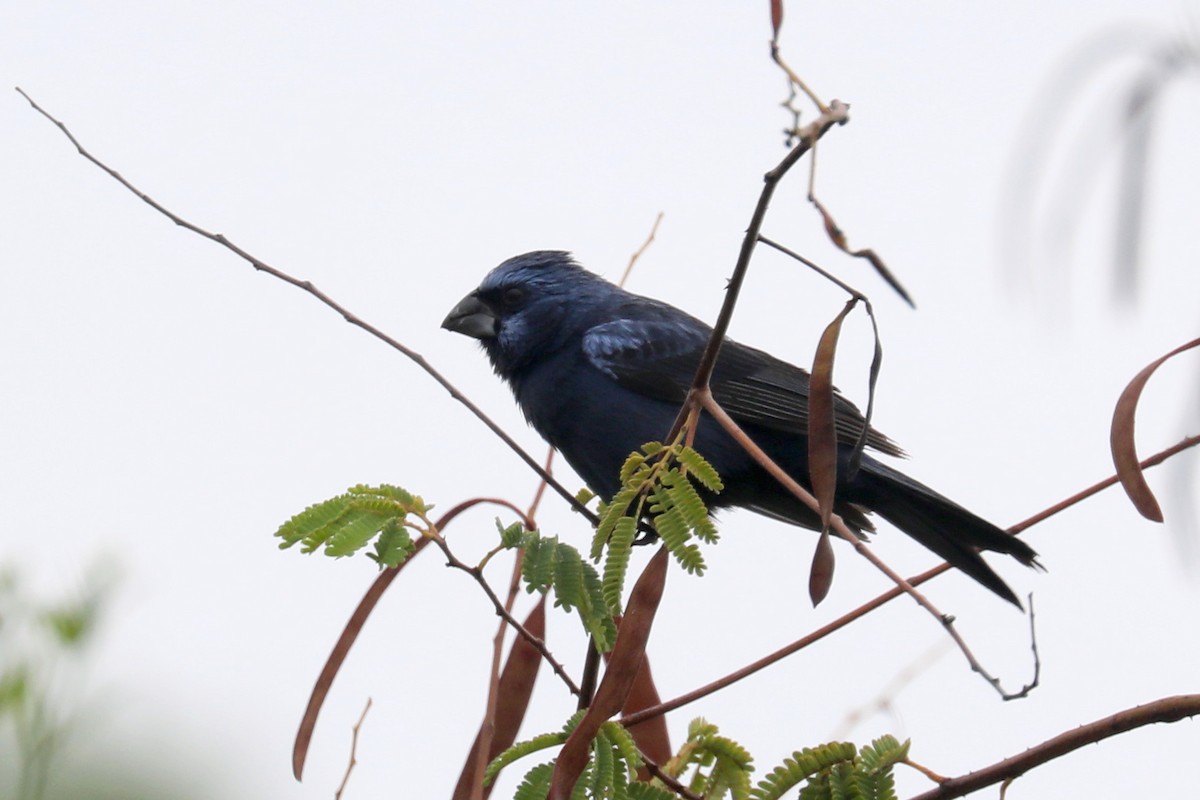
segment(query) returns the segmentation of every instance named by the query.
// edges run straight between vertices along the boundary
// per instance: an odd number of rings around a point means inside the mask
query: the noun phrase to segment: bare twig
[[[865,302],[870,302],[865,294],[846,283],[814,262],[791,249],[760,234],[758,237],[758,241],[800,262],[852,296]]]
[[[660,765],[642,754],[644,765],[649,774],[660,781],[676,794],[688,800],[704,800],[701,796],[690,790],[676,778],[662,769]]]
[[[905,593],[898,587],[893,587],[840,617],[758,660],[692,691],[663,702],[658,705],[622,717],[619,721],[627,727],[650,718],[668,713],[727,687],[810,646],[863,617]],[[1115,474],[1011,527],[1007,531],[1017,534],[1117,483]],[[1141,462],[1142,469],[1158,465],[1180,452],[1200,444],[1200,436],[1189,437]],[[911,586],[919,586],[953,568],[945,562],[907,580]]]
[[[352,771],[357,764],[357,747],[360,731],[366,716],[372,705],[372,699],[368,698],[361,714],[359,718],[352,729],[351,749],[348,763],[344,775],[340,784],[335,793],[335,800],[341,800],[343,794],[346,787]]]
[[[689,416],[699,405],[698,393],[708,386],[721,347],[724,341],[767,211],[776,188],[785,175],[811,148],[816,141],[835,125],[845,124],[849,118],[849,106],[835,99],[819,117],[803,129],[801,141],[790,151],[779,164],[764,175],[764,184],[743,240],[735,267],[726,289],[726,296],[694,376],[691,391],[683,404],[671,430],[663,441],[673,441]]]
[[[561,664],[549,651],[543,639],[532,634],[512,615],[484,577],[480,567],[468,565],[455,556],[442,536],[435,534],[432,539],[446,557],[448,566],[466,573],[478,583],[492,603],[496,613],[520,635],[536,648],[573,695],[579,696],[580,689]]]
[[[658,228],[663,218],[664,214],[660,211],[657,216],[647,237],[639,248],[632,254],[625,270],[617,286],[623,287],[629,278],[636,263],[649,247],[655,239]]]
[[[1080,726],[1027,749],[1019,754],[963,776],[947,779],[934,789],[911,798],[911,800],[943,800],[960,797],[990,785],[1011,780],[1039,766],[1082,747],[1151,724],[1163,722],[1171,723],[1200,714],[1200,695],[1193,694],[1169,697],[1119,712],[1091,723]]]
[[[772,59],[786,75],[790,85],[802,92],[817,108],[822,115],[830,113],[830,107],[825,105],[819,98],[782,58],[777,36],[771,40],[771,55]],[[789,102],[786,106],[791,110],[798,121],[799,113]],[[799,131],[791,131],[792,135],[803,137],[803,133]]]
[[[569,503],[596,525],[598,521],[594,514],[577,501],[572,493],[560,484],[527,452],[509,435],[435,368],[420,354],[351,312],[315,286],[312,282],[299,279],[268,264],[240,247],[221,234],[210,232],[172,212],[135,186],[123,176],[87,151],[64,124],[39,106],[31,97],[18,87],[16,91],[22,95],[36,111],[58,127],[82,156],[104,171],[132,193],[177,225],[224,247],[248,262],[254,269],[268,274],[308,293],[343,317],[345,321],[363,330],[403,354],[424,371],[481,421],[534,471]]]

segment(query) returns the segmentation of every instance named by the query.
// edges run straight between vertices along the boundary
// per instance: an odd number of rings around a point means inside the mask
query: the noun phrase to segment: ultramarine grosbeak
[[[446,317],[443,327],[479,340],[497,374],[509,384],[528,422],[567,460],[594,493],[608,500],[619,490],[619,470],[632,450],[667,435],[685,398],[712,329],[709,325],[666,303],[631,293],[581,268],[566,251],[537,251],[511,258],[492,270]],[[980,556],[979,548],[1012,555],[1023,564],[1037,566],[1036,553],[1030,546],[922,484],[864,453],[858,469],[850,475],[849,461],[866,420],[849,400],[834,394],[839,463],[834,509],[858,535],[875,529],[867,515],[874,512],[1006,600],[1020,606],[1017,596]],[[759,350],[726,339],[709,383],[715,400],[776,463],[801,484],[810,488],[807,441],[809,373]],[[719,494],[703,493],[710,508],[741,507],[809,529],[821,529],[818,515],[770,476],[713,419],[700,419],[693,446],[719,473],[726,487]],[[903,453],[887,436],[870,428],[866,446],[892,457]]]

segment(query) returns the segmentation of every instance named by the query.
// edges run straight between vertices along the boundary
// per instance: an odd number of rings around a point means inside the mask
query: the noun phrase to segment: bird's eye
[[[525,289],[517,287],[509,287],[502,292],[501,299],[505,306],[511,308],[518,306],[525,300],[526,294]]]

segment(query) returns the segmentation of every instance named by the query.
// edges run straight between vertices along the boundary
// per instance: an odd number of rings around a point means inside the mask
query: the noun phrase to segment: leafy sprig
[[[670,445],[651,441],[629,456],[620,470],[621,487],[611,500],[600,505],[600,520],[593,539],[590,555],[594,563],[604,558],[603,597],[613,615],[621,613],[623,592],[632,548],[640,520],[648,520],[679,564],[690,573],[703,575],[706,565],[695,539],[711,545],[718,540],[718,532],[696,485],[712,493],[721,492],[723,485],[715,469],[696,451],[683,443],[682,436]]]
[[[332,498],[310,506],[280,526],[275,535],[282,540],[278,546],[283,550],[300,543],[302,552],[311,553],[322,547],[326,556],[341,557],[353,555],[374,540],[374,551],[367,554],[382,567],[396,567],[412,554],[414,545],[410,531],[415,531],[420,535],[430,535],[436,531],[427,516],[431,507],[418,497],[397,486],[386,484],[371,486],[359,484]]]

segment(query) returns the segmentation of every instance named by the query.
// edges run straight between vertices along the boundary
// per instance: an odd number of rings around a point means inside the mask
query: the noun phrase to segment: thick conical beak
[[[492,311],[473,294],[465,297],[451,310],[442,323],[442,328],[481,340],[494,338],[497,332],[498,320]]]

